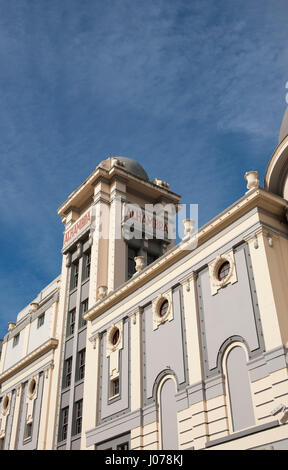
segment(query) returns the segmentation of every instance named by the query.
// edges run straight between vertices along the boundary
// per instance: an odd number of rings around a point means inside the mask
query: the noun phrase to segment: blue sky
[[[60,273],[63,226],[56,210],[67,197],[95,168],[100,161],[112,155],[123,155],[135,159],[144,166],[150,178],[158,177],[170,183],[171,190],[182,195],[182,203],[199,203],[199,224],[202,225],[243,195],[246,190],[244,172],[258,169],[262,187],[267,163],[276,145],[282,118],[286,105],[285,99],[288,70],[287,0],[4,0],[0,0],[0,244],[1,248],[0,269],[1,300],[0,337],[7,333],[7,322],[15,320],[18,312],[36,296],[41,289]]]

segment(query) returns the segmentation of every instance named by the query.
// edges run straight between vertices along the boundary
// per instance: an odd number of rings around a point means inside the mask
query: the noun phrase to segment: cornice
[[[239,200],[205,225],[194,235],[197,237],[197,247],[213,237],[242,216],[256,207],[264,209],[277,216],[282,220],[284,208],[288,205],[284,199],[261,188],[257,188],[248,192]],[[188,251],[191,251],[191,238],[181,242],[152,264],[133,276],[130,280],[103,299],[98,301],[83,317],[86,321],[92,321],[121,300],[129,295],[172,265],[186,256]],[[194,247],[195,245],[195,237],[194,239]],[[192,240],[192,248],[193,246],[193,238]]]
[[[58,340],[54,338],[50,338],[50,339],[15,364],[0,375],[0,384],[2,383],[22,370],[33,362],[38,359],[46,353],[51,350],[57,348],[58,344]]]
[[[163,196],[175,202],[179,202],[181,196],[165,188],[163,188],[150,181],[146,181],[126,171],[119,167],[115,166],[108,170],[98,166],[94,171],[77,189],[72,192],[64,203],[58,208],[58,215],[64,217],[71,206],[78,208],[77,198],[80,199],[83,192],[87,192],[87,197],[91,197],[92,193],[94,194],[94,187],[99,179],[104,179],[109,182],[116,179],[121,180],[127,184],[131,185],[132,187],[139,188],[139,183],[149,191],[153,191],[155,197],[159,197]],[[82,197],[83,202],[86,199]],[[89,196],[89,190],[91,194]]]

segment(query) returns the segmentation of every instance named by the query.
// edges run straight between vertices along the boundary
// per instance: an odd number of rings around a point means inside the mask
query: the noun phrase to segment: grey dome
[[[133,159],[127,157],[119,156],[113,156],[101,162],[100,166],[101,165],[108,169],[110,169],[112,164],[112,159],[116,159],[123,163],[124,165],[124,169],[128,172],[146,181],[149,181],[149,177],[144,169],[138,162]]]
[[[288,134],[288,107],[287,107],[283,118],[280,130],[279,138],[278,140],[279,144],[281,143]]]
[[[118,160],[119,160],[124,163],[125,163],[125,169],[132,174],[138,177],[147,181],[149,180],[148,176],[146,172],[142,166],[136,161],[133,159],[125,157],[120,156],[118,157],[117,155]]]

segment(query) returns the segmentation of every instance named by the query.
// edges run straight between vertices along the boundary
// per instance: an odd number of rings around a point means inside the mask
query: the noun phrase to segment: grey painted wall
[[[211,371],[217,373],[221,372],[217,366],[218,353],[222,345],[231,337],[239,337],[244,339],[248,347],[251,352],[256,351],[262,352],[264,348],[261,329],[256,293],[253,283],[253,278],[252,267],[248,266],[249,262],[247,258],[249,255],[247,245],[242,245],[234,250],[234,256],[236,267],[238,281],[234,284],[230,284],[220,289],[216,295],[211,295],[211,291],[208,267],[205,268],[198,273],[197,285],[202,346],[206,376],[211,375]]]
[[[130,376],[129,378],[130,370],[129,345],[129,321],[125,319],[123,327],[123,349],[119,350],[120,358],[119,366],[120,380],[120,396],[115,399],[109,400],[109,389],[110,385],[109,370],[109,362],[110,358],[106,356],[106,332],[103,336],[101,346],[101,359],[100,380],[100,384],[102,384],[100,391],[100,411],[99,420],[102,421],[116,414],[129,410]]]
[[[252,401],[251,390],[245,353],[242,347],[238,346],[233,348],[228,354],[227,361],[227,372],[228,388],[233,426],[233,431],[237,431],[254,425],[255,421]]]
[[[13,419],[14,417],[14,413],[16,397],[16,392],[14,389],[12,392],[11,403],[10,412],[7,418],[6,425],[4,443],[4,450],[8,450],[9,448],[11,436]]]
[[[178,384],[185,384],[186,378],[186,357],[183,316],[182,308],[181,291],[182,287],[177,287],[173,292],[172,296],[173,304],[173,313],[174,317],[172,321],[168,321],[159,325],[158,329],[153,330],[152,311],[152,306],[151,304],[144,309],[142,317],[143,319],[143,360],[144,368],[143,375],[144,397],[144,405],[153,399],[153,393],[155,381],[161,372],[165,370],[172,370],[175,374],[177,378]]]
[[[19,426],[18,439],[17,449],[22,450],[34,450],[37,448],[39,428],[41,415],[42,396],[43,392],[44,379],[44,375],[42,372],[39,377],[37,396],[34,403],[33,416],[32,436],[28,439],[25,439],[25,435],[26,419],[27,411],[26,398],[27,392],[28,382],[26,382],[24,388],[22,396],[21,405],[21,413]]]
[[[161,388],[160,395],[161,419],[161,429],[162,445],[162,449],[166,450],[173,450],[178,449],[178,431],[177,412],[177,408],[175,394],[176,390],[174,381],[171,379],[167,379],[164,383]]]
[[[97,445],[96,449],[99,450],[109,450],[107,449],[117,450],[117,446],[122,445],[125,443],[128,443],[130,449],[130,433],[120,436],[116,437],[110,440],[109,440]]]

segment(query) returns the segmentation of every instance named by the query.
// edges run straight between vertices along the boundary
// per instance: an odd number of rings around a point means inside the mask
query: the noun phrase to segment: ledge
[[[58,345],[58,339],[51,338],[42,345],[36,349],[19,361],[14,365],[5,371],[0,375],[0,384],[2,383],[20,371],[40,357],[49,351],[56,348]]]
[[[211,238],[244,215],[256,207],[264,209],[278,216],[280,220],[283,216],[283,211],[287,204],[284,199],[261,188],[256,188],[243,196],[243,197],[225,210],[199,230],[191,240],[184,240],[156,261],[135,275],[128,281],[117,289],[109,294],[104,299],[100,300],[89,310],[83,315],[84,321],[91,321],[99,316],[109,308],[114,306],[121,300],[164,271],[170,266],[179,260],[183,259],[191,249],[191,243],[195,246],[195,236],[197,241],[197,248]]]
[[[246,429],[242,431],[236,432],[227,436],[220,438],[214,440],[206,443],[205,446],[207,448],[211,447],[227,442],[244,437],[273,428],[279,426],[279,424],[278,420],[277,420],[272,421],[272,422],[256,426]]]

